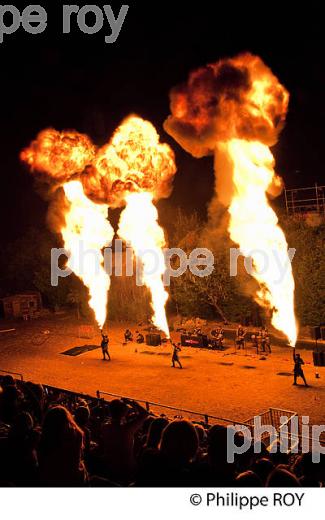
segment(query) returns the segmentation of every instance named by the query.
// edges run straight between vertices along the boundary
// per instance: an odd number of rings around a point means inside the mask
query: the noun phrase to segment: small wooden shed
[[[42,308],[42,302],[40,293],[36,291],[32,291],[23,293],[9,296],[2,298],[4,313],[5,318],[21,318],[26,319],[37,318],[40,316],[40,312]]]

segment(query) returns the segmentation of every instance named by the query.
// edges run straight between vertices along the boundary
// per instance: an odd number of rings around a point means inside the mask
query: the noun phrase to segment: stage
[[[86,345],[101,345],[99,332],[91,338],[78,337],[79,324],[71,315],[63,314],[28,322],[0,322],[0,330],[14,328],[16,331],[0,333],[0,369],[23,374],[25,380],[40,382],[74,391],[95,395],[97,390],[159,403],[235,420],[243,421],[271,407],[295,411],[302,415],[310,415],[310,424],[325,424],[324,400],[325,392],[325,368],[317,368],[321,378],[316,379],[311,350],[299,350],[305,362],[305,375],[311,387],[293,386],[292,367],[292,350],[272,344],[272,354],[264,359],[251,348],[244,351],[235,351],[233,342],[226,341],[226,351],[214,351],[187,347],[182,348],[180,356],[184,369],[171,368],[171,347],[169,343],[159,347],[151,347],[133,342],[123,346],[123,332],[127,325],[135,332],[136,328],[127,324],[112,324],[109,332],[111,361],[103,361],[100,348],[87,351],[76,356],[62,355],[65,350]],[[180,334],[172,334],[173,339],[178,340]]]

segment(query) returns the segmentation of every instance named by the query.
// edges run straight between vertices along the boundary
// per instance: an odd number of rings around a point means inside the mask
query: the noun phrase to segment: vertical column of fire
[[[59,187],[63,187],[65,199],[55,205],[55,211],[60,213],[59,223],[59,230],[63,238],[65,248],[69,252],[70,257],[67,263],[72,270],[83,282],[89,291],[89,305],[94,312],[97,323],[101,329],[106,319],[107,305],[107,294],[110,284],[109,275],[104,271],[101,249],[110,243],[114,233],[110,224],[107,220],[107,205],[95,203],[85,196],[80,180],[71,180],[71,178],[78,178],[88,164],[94,159],[96,151],[89,138],[85,135],[70,131],[58,132],[53,129],[46,129],[40,133],[30,146],[21,153],[21,157],[30,167],[33,174],[48,184],[48,192],[54,195]],[[49,220],[52,220],[52,206],[49,207]]]
[[[169,331],[165,308],[168,296],[163,284],[163,275],[166,269],[162,248],[165,244],[164,232],[158,222],[158,212],[154,202],[160,198],[169,196],[171,189],[171,183],[176,170],[173,152],[168,145],[159,142],[159,136],[152,124],[137,116],[130,116],[122,122],[115,132],[110,142],[97,153],[94,163],[95,174],[93,178],[89,177],[86,181],[85,186],[99,191],[105,187],[111,205],[120,207],[126,206],[121,214],[118,231],[119,236],[131,245],[136,256],[142,268],[141,272],[142,282],[148,287],[151,297],[151,304],[153,311],[153,323],[169,337]],[[105,180],[109,179],[109,186],[105,186]]]
[[[89,305],[93,310],[100,329],[102,329],[106,319],[107,311],[107,298],[110,285],[110,278],[104,267],[103,257],[101,250],[112,242],[114,231],[107,219],[108,206],[103,204],[96,204],[85,196],[81,182],[76,180],[65,183],[63,187],[69,207],[64,216],[65,223],[61,230],[65,248],[70,254],[67,264],[82,281],[89,291]]]
[[[188,151],[197,158],[210,154],[215,154],[216,196],[228,209],[230,218],[228,228],[231,239],[238,244],[243,255],[252,258],[252,275],[260,285],[255,297],[258,303],[269,308],[272,313],[272,324],[285,334],[292,346],[296,343],[297,334],[294,310],[294,282],[285,235],[279,226],[277,216],[269,204],[268,195],[278,195],[281,188],[281,180],[274,174],[274,160],[269,147],[275,144],[279,133],[283,125],[288,106],[289,94],[259,57],[248,54],[244,54],[234,58],[222,60],[191,73],[187,83],[171,91],[171,114],[165,122],[165,129]],[[279,264],[287,267],[283,276],[279,277]],[[268,265],[263,265],[266,257]]]
[[[168,294],[164,287],[162,278],[166,269],[164,256],[162,249],[165,245],[165,239],[163,230],[158,223],[158,212],[153,203],[153,195],[147,192],[133,193],[126,196],[126,208],[122,211],[119,223],[118,233],[121,238],[131,245],[136,256],[141,262],[140,269],[141,267],[140,279],[149,289],[151,296],[151,303],[153,311],[152,320],[155,326],[164,331],[167,337],[169,337],[169,329],[165,310],[165,306],[168,298]]]
[[[42,131],[31,145],[21,153],[21,158],[27,163],[38,178],[48,183],[50,192],[55,192],[58,187],[63,187],[67,204],[61,204],[62,221],[60,228],[66,247],[70,252],[69,265],[89,289],[90,298],[89,304],[94,311],[99,327],[103,326],[106,315],[107,294],[110,284],[109,275],[104,271],[100,250],[113,239],[113,230],[106,219],[108,206],[118,208],[127,206],[122,213],[119,228],[119,236],[131,244],[143,267],[142,274],[144,283],[150,290],[154,324],[169,335],[165,306],[169,294],[164,289],[162,277],[165,267],[162,249],[165,244],[164,233],[158,222],[158,213],[154,202],[162,197],[168,197],[171,191],[172,180],[176,170],[173,152],[168,145],[159,142],[159,136],[151,123],[136,116],[129,116],[117,129],[108,144],[98,151],[87,136],[71,131],[58,132],[52,128]],[[85,261],[81,264],[80,248],[93,250],[82,257]],[[143,254],[146,250],[151,254]]]

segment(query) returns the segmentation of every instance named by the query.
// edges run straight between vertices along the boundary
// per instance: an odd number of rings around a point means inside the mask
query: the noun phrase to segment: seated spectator
[[[15,418],[12,427],[8,436],[7,451],[5,459],[5,464],[7,467],[7,474],[10,480],[19,486],[30,486],[38,484],[38,466],[36,450],[40,434],[41,433],[34,429],[34,424],[32,416],[26,412],[20,412]]]
[[[163,457],[163,485],[168,486],[178,486],[195,485],[195,468],[191,464],[196,455],[199,445],[197,432],[193,424],[187,420],[174,420],[166,426],[163,431],[160,446],[160,451]]]
[[[135,474],[136,465],[134,447],[135,434],[140,428],[148,415],[147,411],[143,407],[137,403],[126,399],[122,400],[114,399],[110,404],[111,421],[103,424],[101,432],[101,436],[99,444],[99,450],[106,467],[104,476],[119,483],[125,484],[131,481]]]
[[[16,386],[16,383],[12,375],[8,374],[7,374],[2,377],[1,385],[3,389],[4,388],[8,386]]]
[[[297,460],[294,466],[294,470],[295,474],[299,477],[299,482],[302,487],[322,487],[322,483],[324,480],[324,455],[319,454],[320,458],[320,463],[313,462],[313,456],[312,452],[308,452],[301,455]]]
[[[83,460],[83,432],[74,420],[70,412],[62,406],[55,406],[48,411],[45,417],[39,447],[39,462],[41,483],[46,486],[80,486],[85,484],[87,480],[87,474]]]
[[[268,477],[271,472],[273,471],[274,467],[274,466],[270,459],[266,458],[263,457],[255,461],[251,468],[259,477],[262,481],[263,485],[265,485]]]
[[[30,382],[26,382],[24,385],[24,407],[25,411],[29,411],[35,420],[40,424],[42,423],[43,419],[46,402],[46,399],[44,389],[41,384],[37,384]]]
[[[263,484],[259,476],[254,472],[250,470],[248,470],[238,475],[235,480],[235,485],[238,487],[261,487],[264,485]]]
[[[300,487],[299,481],[294,474],[287,470],[282,467],[276,467],[271,473],[268,478],[266,483],[266,487],[275,487],[279,488],[290,487]]]
[[[235,471],[235,464],[227,461],[227,427],[216,425],[211,427],[208,433],[208,441],[207,458],[201,466],[202,475],[201,476],[202,485],[207,486],[216,486],[221,487],[234,485]]]
[[[2,387],[2,392],[0,395],[0,421],[10,425],[20,410],[21,400],[21,393],[16,386],[12,385],[6,385]]]
[[[168,424],[169,422],[167,418],[163,417],[159,417],[152,420],[149,429],[146,442],[145,444],[145,448],[158,449],[161,439],[162,433],[165,428]]]
[[[151,415],[148,415],[144,421],[141,428],[135,437],[135,453],[137,458],[139,458],[145,448],[146,442],[147,442],[148,432],[151,424],[155,419],[155,417]]]

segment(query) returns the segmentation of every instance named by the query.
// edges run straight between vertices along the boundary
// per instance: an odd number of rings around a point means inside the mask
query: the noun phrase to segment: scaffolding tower
[[[315,185],[307,188],[285,189],[284,193],[285,195],[286,210],[288,215],[304,216],[311,213],[318,214],[325,217],[325,186],[318,186],[316,182]]]

